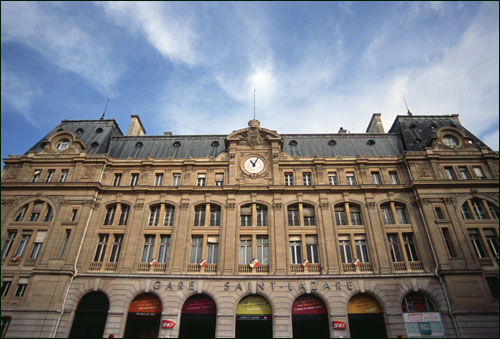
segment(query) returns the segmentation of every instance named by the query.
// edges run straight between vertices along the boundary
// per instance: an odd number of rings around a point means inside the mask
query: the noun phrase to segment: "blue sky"
[[[244,127],[253,116],[253,94],[256,87],[256,115],[262,126],[283,133],[336,133],[341,126],[352,132],[364,132],[373,112],[381,112],[385,129],[389,129],[396,115],[406,113],[403,96],[414,114],[459,114],[462,124],[494,149],[498,151],[499,124],[499,2],[167,2],[1,2],[1,156],[22,154],[64,119],[99,119],[109,98],[106,118],[114,118],[126,134],[132,113],[139,115],[149,135],[161,135],[165,130],[178,134],[226,134]]]

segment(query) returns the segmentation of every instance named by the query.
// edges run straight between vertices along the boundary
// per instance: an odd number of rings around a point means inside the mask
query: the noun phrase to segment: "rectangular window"
[[[207,259],[206,259],[208,264],[217,264],[218,262],[218,251],[219,237],[217,236],[208,236],[207,239]]]
[[[122,175],[121,173],[116,173],[114,178],[113,185],[114,186],[119,186],[120,184],[121,179]]]
[[[143,262],[150,263],[153,258],[154,247],[155,239],[155,235],[144,235],[145,239],[142,256],[141,258],[141,262]]]
[[[173,174],[173,177],[172,186],[179,186],[181,181],[181,174]]]
[[[365,263],[370,262],[369,258],[367,245],[366,243],[366,239],[365,235],[354,235],[356,250],[357,257],[361,262]]]
[[[391,184],[400,184],[400,182],[398,176],[397,171],[390,171],[389,174]]]
[[[34,173],[33,178],[32,176],[32,181],[30,182],[36,182],[38,181],[42,171],[40,170],[35,170]]]
[[[133,173],[131,179],[130,186],[136,186],[138,182],[139,174],[137,173]]]
[[[371,172],[372,179],[372,183],[378,185],[382,184],[381,183],[380,176],[379,172]]]
[[[257,218],[257,226],[266,226],[268,225],[267,216],[267,209],[258,205],[256,206]]]
[[[250,236],[241,236],[240,241],[240,264],[249,264],[252,259],[252,237]]]
[[[435,212],[437,220],[438,219],[445,219],[444,216],[443,212],[441,208],[442,207],[435,207]]]
[[[205,220],[206,208],[204,204],[203,206],[199,206],[195,208],[195,215],[194,226],[204,226],[205,224]]]
[[[63,258],[65,251],[67,245],[70,237],[71,231],[72,230],[68,230],[70,229],[66,230],[65,239],[64,237],[63,241],[59,255],[59,259]]]
[[[104,225],[112,225],[113,223],[114,218],[116,210],[116,205],[114,205],[109,207],[108,206],[105,218]]]
[[[216,173],[215,176],[215,186],[223,186],[224,180],[224,174],[222,173]]]
[[[6,297],[10,288],[12,282],[12,278],[4,278],[2,282],[1,292],[1,296],[4,297]]]
[[[445,175],[446,173],[446,178],[450,180],[455,180],[457,179],[453,169],[452,167],[444,167]]]
[[[220,226],[221,211],[220,209],[211,209],[210,212],[210,221],[209,226]],[[211,207],[213,208],[213,206]]]
[[[122,204],[121,207],[120,219],[119,220],[118,225],[126,225],[128,220],[129,211],[130,209],[128,205],[126,205]]]
[[[158,224],[160,213],[161,206],[155,206],[151,208],[151,212],[149,222],[149,226],[157,226]]]
[[[45,182],[51,182],[53,178],[55,170],[53,169],[49,169],[47,175]]]
[[[340,226],[341,225],[348,225],[347,216],[345,209],[342,205],[342,207],[338,206],[339,207],[335,207],[335,213],[336,225]]]
[[[498,299],[499,297],[499,290],[498,285],[499,287],[499,281],[498,276],[486,276],[486,279],[493,298]]]
[[[33,245],[32,250],[30,254],[30,259],[37,259],[39,254],[45,238],[47,231],[38,231]]]
[[[355,173],[353,172],[346,172],[347,184],[350,185],[356,185]]]
[[[23,231],[22,237],[14,254],[14,257],[18,256],[21,257],[23,256],[28,244],[32,234],[31,232],[27,233],[29,232],[24,233]]]
[[[155,177],[155,186],[161,186],[162,184],[163,178],[163,174],[161,173],[157,173]]]
[[[109,262],[113,263],[118,262],[121,248],[123,237],[123,235],[121,234],[115,234],[114,236],[114,240],[112,248],[110,257]]]
[[[338,182],[337,173],[333,172],[329,172],[331,173],[328,173],[329,183],[331,185],[336,185],[340,184]]]
[[[319,263],[320,262],[319,258],[318,245],[318,241],[317,236],[306,236],[306,246],[307,258],[311,264]]]
[[[384,224],[395,224],[391,211],[390,207],[388,206],[384,206],[386,207],[381,207],[382,217],[383,215]]]
[[[488,219],[487,213],[482,205],[480,200],[472,199],[474,200],[471,200],[472,205],[478,219],[480,220],[484,220]]]
[[[65,182],[69,171],[68,169],[62,169],[61,172],[59,180],[59,182]]]
[[[467,168],[468,167],[462,166],[458,168],[459,170],[460,178],[464,180],[470,180],[470,176],[468,171]]]
[[[241,226],[252,226],[252,206],[248,206],[246,207],[241,207],[240,211],[241,221]]]
[[[499,257],[498,252],[499,254],[499,246],[498,239],[495,233],[494,229],[485,229],[483,230],[485,237],[486,241],[490,249],[492,254],[497,258]]]
[[[158,258],[158,262],[161,263],[166,263],[168,262],[168,258],[170,246],[170,236],[168,235],[161,235],[160,238],[160,244]]]
[[[465,220],[472,220],[473,218],[468,206],[467,203],[464,203],[461,208],[462,218]]]
[[[257,258],[261,264],[269,264],[269,244],[268,237],[266,236],[257,236]]]
[[[301,237],[299,236],[290,236],[290,241],[289,239],[290,247],[291,263],[294,264],[298,264],[302,263],[302,256],[301,241]]]
[[[198,174],[197,181],[197,186],[205,186],[206,182],[206,175],[204,174]]]
[[[415,244],[413,240],[413,234],[411,233],[403,233],[403,239],[406,253],[409,261],[418,261],[417,253]]]
[[[6,337],[6,334],[10,324],[11,318],[12,317],[1,317],[1,337],[4,338]]]
[[[27,278],[20,278],[18,284],[15,294],[16,297],[21,297],[24,295],[29,279]]]
[[[98,244],[94,258],[93,262],[103,262],[107,246],[109,235],[107,234],[99,234],[99,239]]]
[[[311,185],[312,184],[311,173],[303,173],[303,184],[307,186]]]
[[[190,263],[194,264],[195,263],[200,263],[202,254],[203,241],[203,237],[201,236],[193,236],[192,239],[191,252],[190,259]]]
[[[165,214],[164,219],[163,226],[173,226],[174,216],[175,212],[175,208],[173,206],[167,205],[165,207]]]
[[[498,208],[492,204],[488,202],[487,204],[490,212],[493,218],[493,219],[498,220]]]
[[[473,167],[473,170],[475,175],[477,179],[486,179],[486,178],[483,172],[481,167]]]
[[[442,232],[446,247],[447,247],[450,257],[455,257],[457,256],[450,233],[449,234],[449,229],[446,227],[441,228]]]
[[[13,243],[15,238],[17,234],[17,231],[8,231],[8,234],[6,239],[2,247],[2,259],[5,259],[7,256]]]
[[[360,208],[351,204],[350,207],[350,213],[351,221],[352,225],[362,225],[362,221]]]
[[[339,245],[342,263],[352,263],[352,253],[351,249],[350,236],[348,235],[340,235],[339,238]]]
[[[474,249],[478,258],[483,258],[487,257],[485,250],[479,235],[478,231],[475,229],[469,229],[469,235]]]
[[[307,226],[314,226],[315,224],[315,219],[314,208],[312,207],[305,207],[304,205],[303,209],[304,225]]]
[[[392,260],[394,262],[400,262],[404,261],[403,258],[401,251],[397,234],[393,233],[394,234],[387,234],[388,238],[389,246],[390,251]]]
[[[285,186],[293,186],[293,173],[286,173],[284,174],[285,180]]]
[[[71,222],[74,222],[76,219],[77,214],[78,210],[76,209],[72,209],[72,213]]]
[[[289,207],[288,208],[288,225],[291,226],[300,226],[299,211],[297,207],[291,206]]]
[[[405,209],[403,206],[396,206],[395,209],[399,225],[400,224],[408,224],[408,221],[406,216]]]

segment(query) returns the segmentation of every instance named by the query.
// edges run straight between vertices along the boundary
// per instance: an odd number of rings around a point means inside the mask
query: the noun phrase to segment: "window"
[[[250,236],[241,236],[240,239],[240,264],[249,264],[252,259],[252,237]]]
[[[457,147],[459,143],[457,138],[451,135],[444,135],[442,139],[443,143],[447,146],[453,148]]]
[[[206,182],[206,175],[204,174],[198,174],[197,181],[197,186],[205,186]]]
[[[145,262],[150,263],[153,258],[154,245],[155,239],[155,235],[145,235],[145,239],[142,256],[141,258],[141,262]]]
[[[249,206],[241,207],[240,212],[241,226],[252,226],[252,205],[247,205]]]
[[[204,204],[195,206],[195,213],[194,226],[206,226],[207,218],[208,216],[208,222],[209,222],[208,226],[220,226],[221,218],[221,206],[214,204]]]
[[[337,173],[333,172],[329,172],[331,173],[328,173],[329,184],[332,185],[336,185],[340,184],[338,182]]]
[[[381,207],[382,216],[383,218],[384,224],[395,224],[390,207],[386,205]]]
[[[308,186],[312,184],[311,173],[303,173],[303,184],[306,186]]]
[[[403,258],[400,247],[398,237],[398,235],[394,233],[390,234],[387,234],[388,238],[389,246],[391,257],[393,262],[400,262],[404,261]]]
[[[480,238],[480,236],[477,229],[469,229],[469,234],[473,247],[478,258],[483,258],[487,257],[484,247]]]
[[[181,181],[181,174],[173,174],[173,177],[172,186],[179,186]]]
[[[208,264],[216,264],[218,261],[218,251],[219,237],[217,236],[208,236],[207,239],[207,259],[206,259]]]
[[[292,265],[293,264],[298,264],[302,263],[302,256],[301,237],[299,236],[290,236],[289,242],[290,248],[290,253],[291,257],[290,257]]]
[[[29,219],[30,222],[36,222],[38,219],[43,208],[44,203],[39,201],[38,201],[34,203],[33,209]]]
[[[64,237],[60,252],[58,257],[59,259],[63,258],[65,251],[66,248],[70,237],[71,231],[72,230],[68,230],[70,229],[66,230],[65,239]]]
[[[356,185],[355,173],[353,172],[346,172],[347,184],[350,185]]]
[[[409,222],[406,213],[404,205],[399,203],[390,202],[381,205],[381,211],[384,224],[395,224],[397,220],[397,224],[408,224]]]
[[[215,186],[223,186],[224,180],[224,174],[222,173],[216,173],[215,176]]]
[[[121,204],[121,211],[119,220],[118,225],[126,225],[128,220],[128,217],[130,209],[129,205]]]
[[[318,241],[317,236],[313,235],[315,236],[306,236],[306,246],[307,258],[311,264],[319,263],[320,262],[319,258],[318,245]]]
[[[262,205],[256,204],[257,222],[257,226],[264,226],[268,225],[267,215],[268,212],[267,207]]]
[[[112,248],[111,253],[109,260],[109,262],[114,263],[118,262],[121,248],[123,238],[123,234],[115,234],[114,236],[114,240]]]
[[[312,226],[316,225],[315,220],[315,214],[314,207],[309,205],[303,204],[303,211],[304,223],[302,223],[306,226]]]
[[[69,171],[68,169],[62,169],[61,172],[59,180],[59,182],[65,182]]]
[[[26,207],[23,207],[19,213],[18,213],[14,219],[14,221],[18,222],[22,221],[26,212],[28,206],[24,206]]]
[[[348,235],[340,235],[339,238],[339,244],[342,263],[352,263],[352,254],[350,240],[350,236]]]
[[[171,205],[165,205],[165,214],[164,219],[163,226],[173,226],[174,217],[175,213],[175,207]]]
[[[401,306],[404,313],[423,312],[436,312],[436,308],[432,302],[424,295],[420,293],[416,292],[410,292],[404,299]]]
[[[112,225],[113,223],[114,218],[116,210],[116,205],[112,205],[107,208],[106,217],[105,215],[104,225]]]
[[[53,178],[55,170],[53,169],[49,169],[48,172],[45,182],[51,182]]]
[[[22,237],[14,254],[14,257],[18,256],[21,257],[23,256],[28,244],[32,234],[32,232],[23,232]]]
[[[337,204],[334,209],[336,224],[338,226],[344,225],[348,225],[347,216],[344,205],[342,204]]]
[[[163,178],[163,174],[161,173],[157,173],[155,177],[155,186],[161,186],[162,184]]]
[[[285,182],[285,186],[293,186],[294,182],[293,184],[293,173],[286,173],[284,174]]]
[[[27,278],[20,278],[18,284],[15,294],[16,297],[21,297],[24,295],[29,279]]]
[[[43,222],[50,222],[52,219],[53,214],[51,206],[47,204],[47,207],[45,216],[43,220]]]
[[[268,249],[269,244],[268,237],[266,236],[257,236],[257,258],[261,264],[269,264],[269,247]]]
[[[474,169],[473,170],[475,175],[477,179],[486,179],[485,175],[484,174],[481,167],[476,166],[472,168]]]
[[[484,229],[483,232],[487,243],[494,257],[498,258],[499,248],[498,238],[495,233],[494,229]]]
[[[73,223],[76,219],[77,214],[78,210],[76,209],[72,209],[71,223],[72,221]]]
[[[158,224],[160,213],[161,207],[159,206],[153,206],[155,207],[151,207],[151,210],[149,222],[149,226],[157,226]]]
[[[195,215],[194,226],[204,226],[205,224],[206,205],[200,205],[195,207]]]
[[[493,298],[498,299],[499,297],[499,287],[498,289],[499,283],[498,276],[486,276],[486,279]]]
[[[372,183],[378,185],[382,184],[381,183],[380,176],[379,172],[371,172],[372,179]]]
[[[41,173],[43,171],[39,170],[35,170],[34,174],[32,178],[32,181],[30,182],[34,182],[33,183],[38,181]]]
[[[489,202],[487,202],[488,207],[491,215],[493,219],[498,220],[498,208]]]
[[[202,255],[203,240],[203,236],[193,236],[192,239],[191,252],[190,259],[190,263],[198,263],[201,261]]]
[[[443,212],[441,207],[435,207],[434,210],[435,210],[436,218],[439,219],[445,219],[444,216]]]
[[[30,259],[37,259],[44,241],[47,231],[38,231],[30,254]]]
[[[10,288],[12,282],[12,278],[4,278],[2,282],[1,291],[1,295],[2,297],[6,297]]]
[[[168,262],[168,258],[170,246],[170,236],[168,235],[161,235],[160,237],[160,241],[158,259],[158,263],[166,263]]]
[[[413,234],[411,233],[403,233],[403,240],[405,248],[406,253],[409,261],[418,261],[418,259],[415,244],[413,240]]]
[[[2,259],[5,259],[7,256],[13,243],[15,238],[17,234],[17,231],[8,231],[8,234],[6,239],[2,247]]]
[[[390,171],[389,174],[391,184],[400,184],[400,183],[397,172],[395,171]]]
[[[397,218],[399,224],[408,224],[408,222],[405,211],[405,207],[401,205],[395,205],[395,209]]]
[[[93,262],[103,262],[106,250],[109,237],[109,235],[107,234],[99,234],[99,237],[98,244],[94,258]]]
[[[488,219],[487,214],[483,206],[482,205],[481,200],[477,199],[473,199],[470,201],[471,203],[476,216],[479,220],[484,220]]]
[[[446,178],[450,180],[455,180],[457,179],[455,175],[454,171],[452,167],[444,167],[445,175],[446,173]]]
[[[61,151],[67,149],[69,146],[69,140],[67,139],[62,139],[56,146],[56,150]]]
[[[119,186],[120,184],[121,179],[122,175],[121,173],[116,173],[114,178],[113,185],[114,186]]]
[[[291,226],[300,226],[299,211],[298,205],[291,205],[293,206],[288,206],[288,225]]]
[[[457,255],[451,236],[447,227],[444,227],[440,230],[442,230],[443,237],[450,257],[457,257]]]
[[[457,168],[459,169],[459,172],[460,178],[466,180],[470,180],[470,176],[468,171],[467,168],[468,167],[462,166]]]
[[[362,225],[363,223],[360,206],[356,204],[350,203],[341,203],[334,206],[335,220],[337,226],[350,225]],[[349,214],[349,219],[348,217]]]
[[[1,320],[1,337],[4,338],[6,337],[6,333],[8,329],[11,319],[11,317],[2,317]]]
[[[240,207],[240,226],[254,226],[253,222],[253,210],[255,207],[256,218],[255,223],[256,221],[256,226],[267,226],[268,223],[267,218],[267,207],[263,205],[255,204],[250,204]]]
[[[139,174],[137,173],[133,173],[131,179],[130,186],[136,186],[138,182]]]
[[[220,226],[221,210],[220,206],[214,204],[210,204],[210,221],[209,226]]]
[[[358,205],[350,204],[349,203],[349,207],[351,220],[352,225],[361,225],[364,223],[362,223],[360,207]]]
[[[473,220],[472,215],[471,213],[468,205],[467,202],[463,204],[461,210],[462,218],[465,220]]]
[[[357,258],[363,263],[365,263],[370,262],[369,258],[367,245],[366,243],[366,239],[365,235],[355,235],[354,237],[356,249]]]

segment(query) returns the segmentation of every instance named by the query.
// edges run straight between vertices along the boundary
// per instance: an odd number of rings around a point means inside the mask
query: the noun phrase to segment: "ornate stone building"
[[[354,134],[341,129],[337,134],[283,134],[261,127],[257,120],[227,135],[171,135],[148,136],[138,116],[133,116],[126,137],[114,120],[65,120],[23,155],[3,159],[1,220],[2,254],[2,337],[209,337],[481,337],[498,337],[498,152],[494,152],[462,126],[457,116],[398,116],[387,134],[377,112],[369,123],[366,133]]]

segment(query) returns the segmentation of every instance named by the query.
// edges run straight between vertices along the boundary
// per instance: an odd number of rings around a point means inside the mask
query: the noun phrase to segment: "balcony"
[[[320,273],[321,271],[321,265],[318,263],[312,263],[314,264],[309,264],[309,265],[306,269],[308,272],[313,273]]]
[[[361,263],[359,267],[359,271],[362,272],[373,272],[373,268],[372,263],[368,263],[368,262],[366,263]]]
[[[259,265],[256,269],[256,272],[259,273],[268,273],[269,271],[269,265],[267,264],[263,264]]]
[[[304,272],[304,266],[301,264],[291,264],[290,267],[290,271],[294,273],[300,273]]]
[[[488,257],[484,257],[486,258],[479,258],[480,267],[481,266],[493,266],[493,264],[490,258]]]
[[[350,263],[344,263],[342,264],[343,268],[343,271],[346,272],[356,272],[356,266],[354,264]]]
[[[115,262],[111,262],[113,263],[107,263],[105,267],[105,270],[110,271],[116,271],[117,267],[117,263]]]
[[[23,263],[24,266],[32,267],[35,266],[36,258],[34,259],[29,258],[31,259],[26,259]]]
[[[405,262],[394,262],[393,265],[394,270],[397,271],[407,271],[407,267]]]
[[[165,272],[166,270],[166,265],[168,264],[164,263],[157,263],[154,267],[154,272]]]
[[[247,264],[239,264],[238,267],[238,272],[243,273],[252,273],[252,268]]]
[[[100,271],[102,267],[102,262],[91,262],[89,266],[89,270],[92,271]]]
[[[137,270],[140,272],[149,272],[150,266],[150,264],[148,263],[139,263],[137,267]]]
[[[414,262],[409,262],[410,266],[410,269],[413,270],[424,270],[423,265],[421,261],[412,261]]]
[[[188,264],[188,266],[187,271],[190,272],[200,272],[201,270],[201,266],[199,264],[195,263],[192,263]]]
[[[209,264],[207,264],[202,268],[204,268],[204,272],[210,272],[215,273],[217,270],[217,264],[213,263]]]

